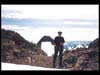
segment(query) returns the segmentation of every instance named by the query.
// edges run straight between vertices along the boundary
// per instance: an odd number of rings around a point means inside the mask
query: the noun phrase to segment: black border
[[[99,0],[1,0],[1,4],[99,4]]]
[[[99,0],[89,0],[91,1],[87,0],[64,0],[66,1],[59,0],[53,1],[55,0],[51,1],[53,0],[1,0],[1,5],[7,5],[5,4],[9,5],[13,5],[18,4],[16,5],[23,4],[27,5],[25,4],[30,5],[71,5],[75,4],[76,6],[76,4],[81,5],[82,4],[83,5],[87,5],[87,4],[91,5],[94,4],[99,5]],[[36,75],[37,74],[41,74],[42,71],[44,75],[45,74],[48,75],[48,73],[47,72],[49,71],[42,70],[44,71],[40,70],[39,69],[39,73],[38,71],[30,70],[29,72],[35,72]],[[61,72],[68,72],[64,74],[66,74],[68,74],[70,72],[71,75],[73,73],[74,75],[75,73],[74,74],[73,71],[60,71],[59,72],[59,74],[62,75],[63,75],[63,73]],[[92,74],[94,72],[94,74],[97,74],[95,72],[99,72],[99,71],[90,71]],[[87,73],[87,71],[74,71],[74,72],[79,72],[80,75],[80,72],[85,72]],[[25,74],[28,70],[24,70]],[[55,73],[49,73],[51,75]],[[50,70],[52,71],[50,71],[48,72],[52,72],[53,70]],[[59,71],[57,71],[55,71],[53,72],[57,72],[58,72]],[[15,74],[17,73],[13,73],[11,74]],[[17,70],[16,71],[18,74]],[[23,71],[22,69],[21,72]],[[5,71],[1,71],[4,72],[5,72]],[[9,72],[11,72],[10,70]],[[20,70],[19,71],[20,73]],[[7,72],[8,71],[6,71],[6,72]],[[14,70],[14,72],[15,72],[15,71]],[[25,71],[26,71],[26,72],[25,73]],[[22,74],[23,74],[23,73],[22,72]],[[77,73],[77,74],[78,74],[79,73]],[[85,73],[83,73],[83,74],[84,74]],[[33,74],[34,74],[34,73],[33,73]]]

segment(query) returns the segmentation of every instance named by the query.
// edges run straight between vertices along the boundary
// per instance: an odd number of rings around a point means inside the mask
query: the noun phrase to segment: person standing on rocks
[[[55,47],[53,59],[53,66],[55,69],[56,65],[56,59],[59,52],[59,68],[62,68],[63,66],[62,61],[63,57],[62,59],[63,53],[62,55],[63,51],[63,47],[64,49],[63,45],[65,41],[63,37],[61,36],[62,34],[61,30],[60,32],[59,30],[58,35],[59,36],[55,37],[54,41],[55,45],[54,43]]]

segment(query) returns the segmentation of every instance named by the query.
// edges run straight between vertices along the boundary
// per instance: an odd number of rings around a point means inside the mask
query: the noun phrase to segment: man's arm
[[[63,45],[65,42],[64,38],[62,36],[62,41],[61,45]]]
[[[64,37],[63,39],[63,43],[65,43]]]
[[[57,37],[55,37],[54,42],[53,46],[54,45],[55,46],[56,45],[56,41]]]
[[[54,42],[57,43],[57,38],[56,36]]]

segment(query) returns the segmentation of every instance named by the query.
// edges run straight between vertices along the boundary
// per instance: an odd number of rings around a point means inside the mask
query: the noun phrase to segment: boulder
[[[95,48],[93,49],[98,48],[99,48],[99,38],[96,39],[90,43],[88,48]]]

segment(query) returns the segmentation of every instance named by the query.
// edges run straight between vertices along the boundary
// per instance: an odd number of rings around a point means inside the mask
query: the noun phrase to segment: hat
[[[58,34],[62,34],[61,30],[60,32],[59,30]]]

